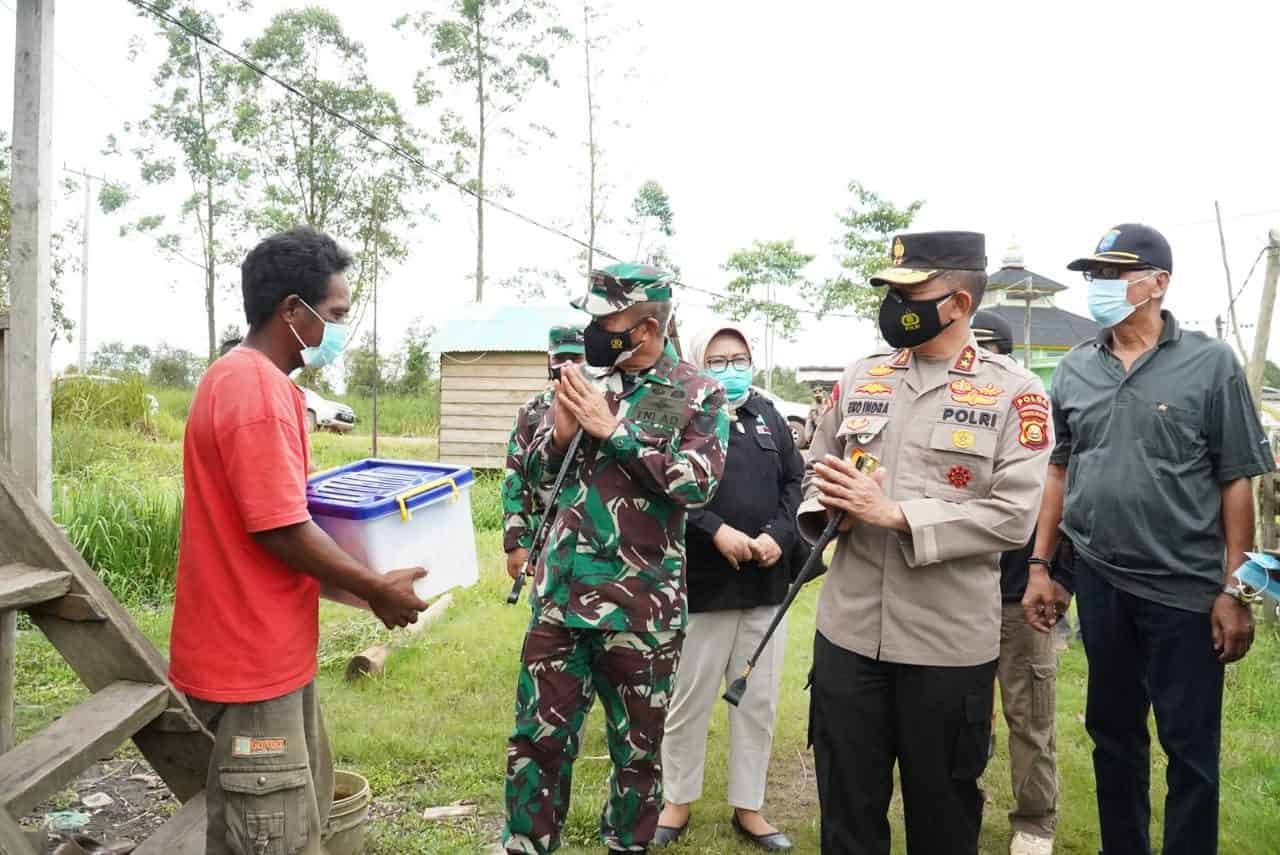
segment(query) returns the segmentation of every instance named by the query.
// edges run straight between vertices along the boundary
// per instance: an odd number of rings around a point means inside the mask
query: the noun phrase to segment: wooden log
[[[439,620],[452,604],[452,595],[447,593],[438,599],[413,623],[400,632],[393,633],[387,641],[368,648],[351,659],[346,670],[346,679],[351,682],[364,676],[381,674],[392,651],[401,646]]]

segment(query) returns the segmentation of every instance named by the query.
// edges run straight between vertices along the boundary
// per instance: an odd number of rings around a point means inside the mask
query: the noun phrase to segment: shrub
[[[130,376],[119,378],[72,377],[61,378],[54,384],[52,395],[52,419],[56,422],[62,421],[108,428],[125,428],[146,431],[151,429],[150,401],[142,377]]]

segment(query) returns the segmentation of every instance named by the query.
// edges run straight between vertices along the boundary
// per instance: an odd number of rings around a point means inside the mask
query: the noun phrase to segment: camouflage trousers
[[[612,763],[609,796],[600,820],[600,837],[606,846],[617,851],[643,851],[654,835],[662,802],[660,753],[666,715],[683,640],[683,631],[640,633],[569,628],[556,624],[535,621],[526,634],[517,691],[514,730],[509,740],[505,794],[507,817],[502,839],[507,852],[544,855],[560,847],[560,833],[569,809],[573,766],[580,747],[580,732],[597,695],[606,713],[607,743]]]

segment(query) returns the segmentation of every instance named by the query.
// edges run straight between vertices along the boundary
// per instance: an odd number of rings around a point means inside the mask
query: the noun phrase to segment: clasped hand
[[[869,476],[856,469],[848,460],[828,454],[814,466],[814,485],[819,492],[818,500],[827,510],[846,513],[846,518],[840,527],[842,531],[848,530],[856,520],[880,527],[902,530],[906,529],[906,520],[898,504],[883,492],[882,486],[888,471],[880,467]]]
[[[571,363],[562,365],[560,379],[554,381],[555,394],[552,405],[554,425],[554,443],[559,448],[564,448],[579,426],[587,434],[598,439],[605,439],[614,432],[620,420],[612,411],[604,394],[584,377],[580,367]]]
[[[781,548],[769,534],[763,533],[754,538],[727,524],[721,524],[713,538],[713,543],[720,552],[735,570],[740,569],[740,564],[755,561],[762,567],[772,567],[781,557]]]

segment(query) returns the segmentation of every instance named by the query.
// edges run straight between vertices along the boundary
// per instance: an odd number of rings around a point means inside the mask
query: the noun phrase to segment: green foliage
[[[641,185],[632,201],[632,209],[627,221],[635,235],[635,246],[632,258],[670,270],[676,270],[670,258],[667,245],[661,238],[671,238],[674,234],[674,214],[669,195],[656,180],[647,180]]]
[[[384,393],[397,385],[397,361],[383,352],[378,354],[375,360],[373,333],[366,333],[359,345],[346,348],[343,359],[346,372],[346,388],[348,394],[356,396],[372,396],[376,389]]]
[[[193,388],[206,365],[205,360],[185,349],[174,347],[161,343],[151,355],[148,378],[151,385],[159,387],[188,389]]]
[[[1274,388],[1280,388],[1280,367],[1269,360],[1265,362],[1263,385]]]
[[[857,181],[852,181],[848,188],[855,198],[849,208],[837,216],[845,231],[839,242],[842,274],[821,283],[810,284],[804,290],[806,299],[820,314],[849,308],[863,318],[875,319],[883,294],[867,284],[869,277],[889,265],[888,243],[892,235],[906,230],[923,204],[922,200],[913,201],[904,208],[897,207]]]
[[[126,346],[123,341],[108,341],[100,345],[90,358],[88,369],[90,373],[116,376],[125,375],[145,376],[149,373],[152,357],[151,349],[143,345]]]
[[[772,369],[772,392],[782,399],[796,403],[808,404],[812,402],[813,395],[811,386],[796,380],[796,368],[787,368],[776,366]],[[761,388],[768,388],[766,373],[764,370],[757,370],[754,375],[753,384]]]
[[[142,378],[136,375],[129,375],[120,379],[114,378],[66,377],[55,383],[52,395],[52,421],[109,428],[125,428],[143,431],[152,430],[149,399]]]
[[[435,368],[430,349],[430,340],[434,330],[433,326],[424,328],[416,322],[408,328],[402,348],[403,362],[397,391],[402,395],[422,395],[428,391]]]
[[[356,264],[352,274],[353,302],[359,307],[388,268],[406,256],[407,233],[419,213],[409,208],[413,191],[430,184],[427,174],[344,122],[335,120],[310,103],[284,92],[249,69],[240,69],[237,77],[239,92],[235,137],[258,155],[257,170],[263,184],[261,196],[243,213],[251,227],[264,232],[281,231],[302,222],[353,242]],[[369,82],[365,46],[347,36],[337,15],[313,6],[277,13],[261,33],[245,45],[252,61],[296,86],[307,95],[414,154],[421,155],[421,142],[402,114],[394,96]]]
[[[773,332],[789,340],[794,338],[800,327],[799,313],[780,298],[791,291],[811,287],[802,272],[812,261],[814,256],[796,251],[793,240],[779,241],[763,241],[755,240],[751,249],[734,252],[721,268],[735,276],[726,287],[729,299],[717,299],[712,308],[736,320],[758,318],[769,324]]]

